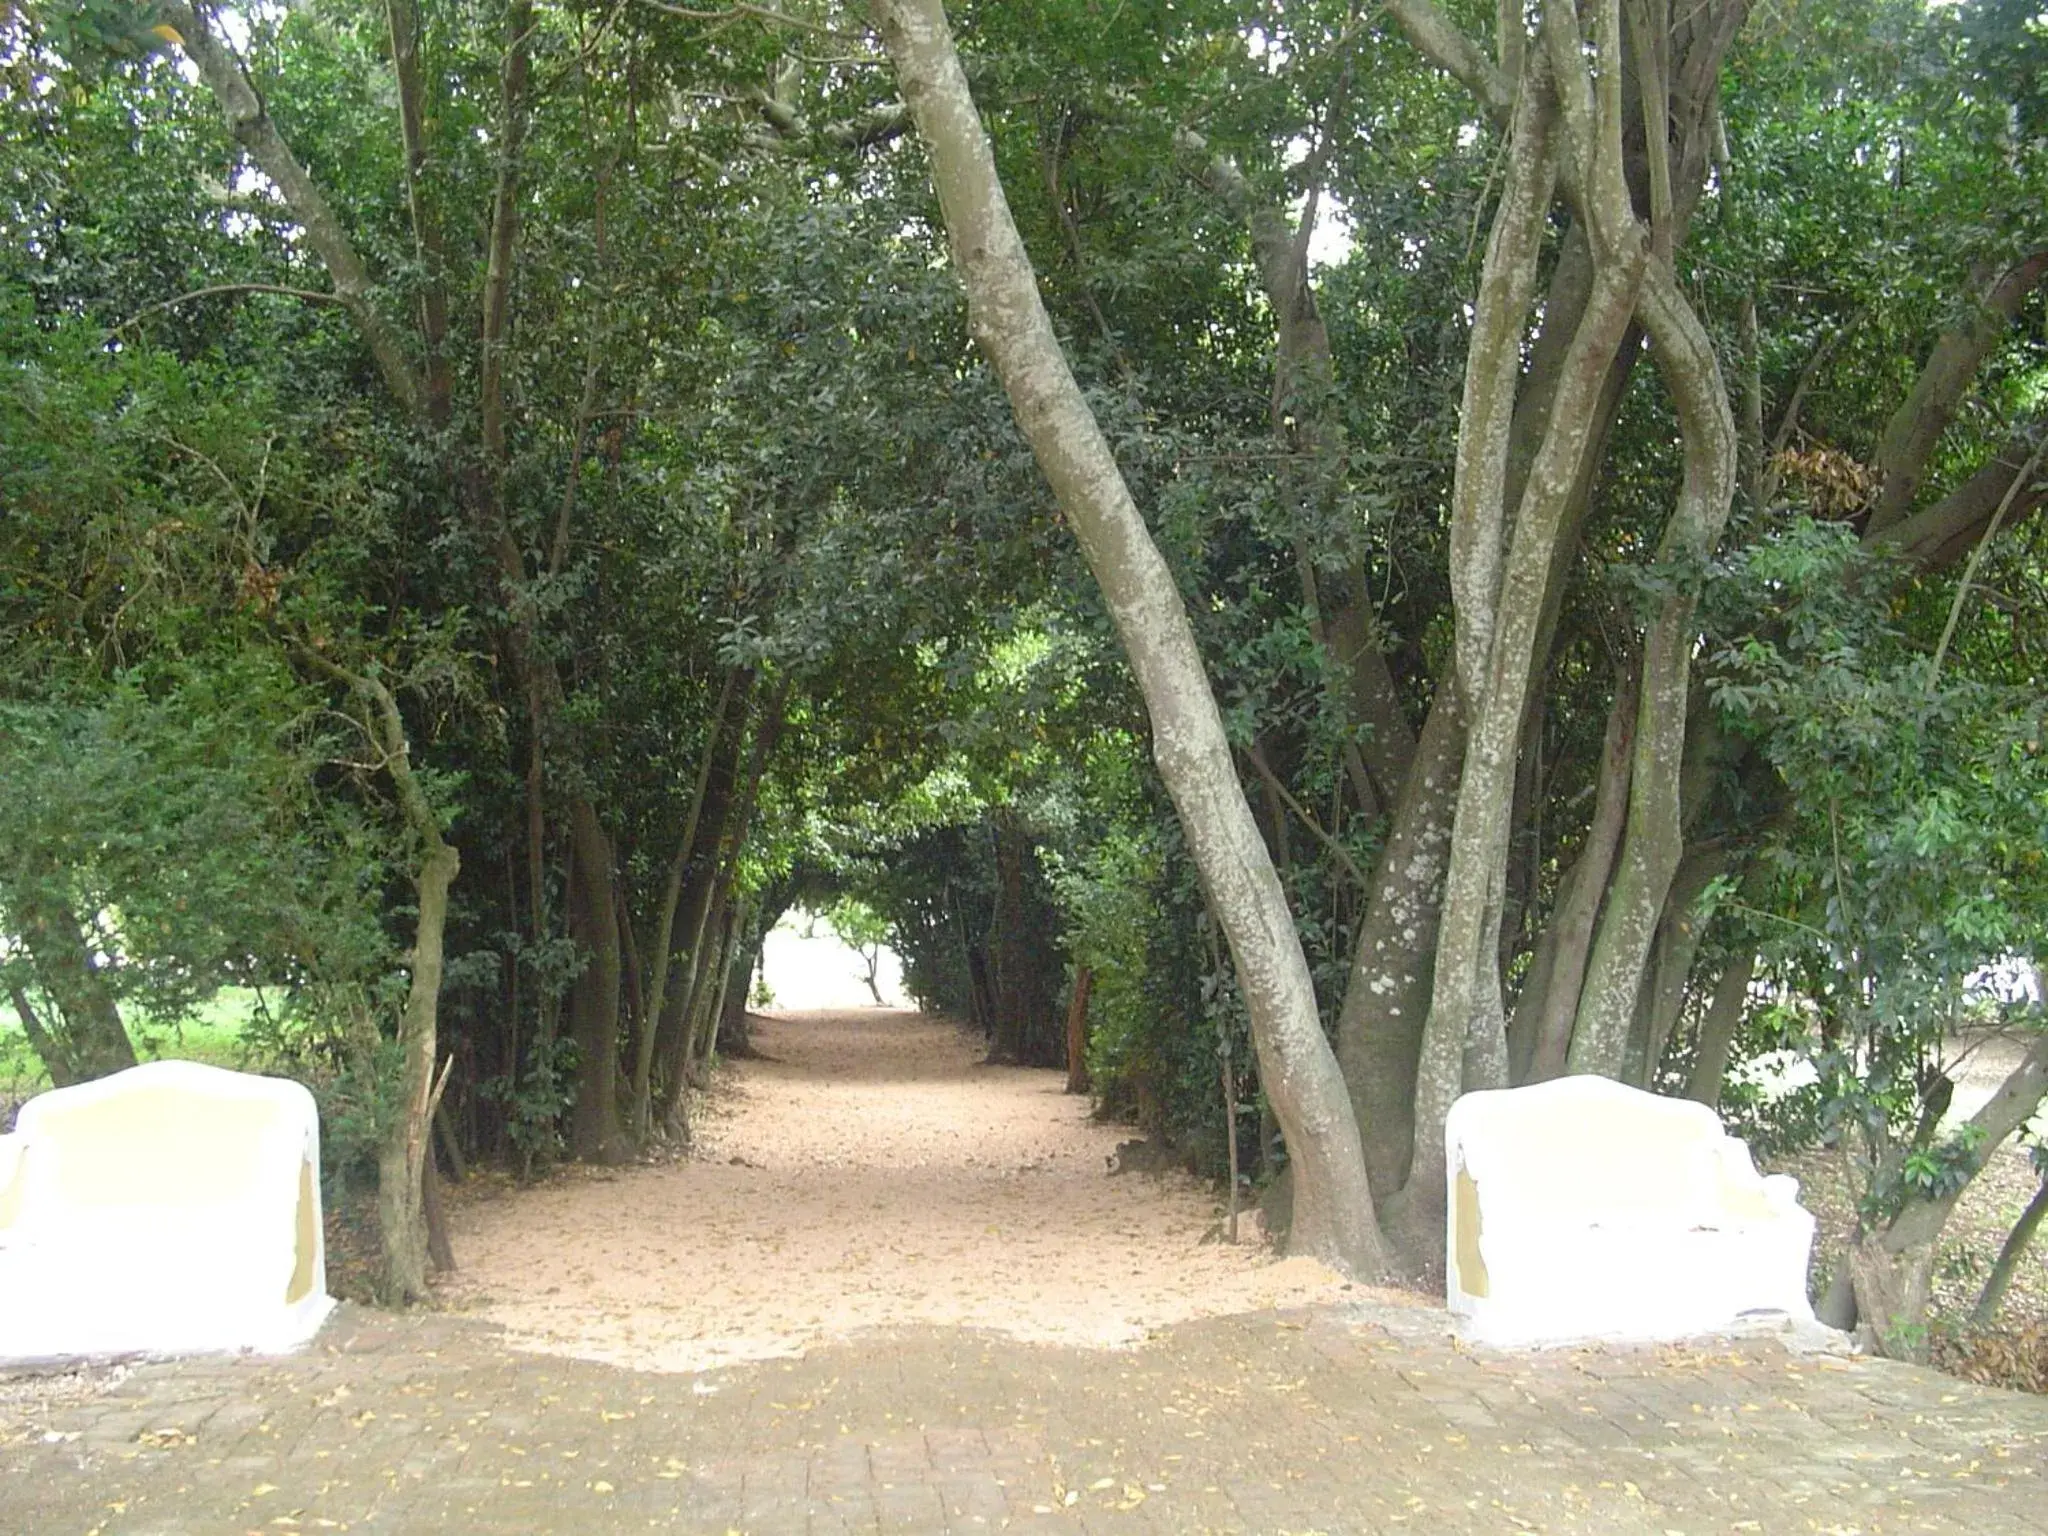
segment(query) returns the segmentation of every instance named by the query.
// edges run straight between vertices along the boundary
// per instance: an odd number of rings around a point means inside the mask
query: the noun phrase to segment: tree
[[[1377,1275],[1386,1268],[1357,1133],[1320,1019],[1290,913],[1239,783],[1180,595],[1074,379],[1040,299],[942,10],[935,0],[878,0],[875,18],[928,151],[954,257],[968,295],[971,329],[1011,397],[1018,420],[1096,575],[1152,717],[1153,753],[1232,952],[1252,1019],[1268,1094],[1301,1168],[1290,1245],[1356,1275]]]

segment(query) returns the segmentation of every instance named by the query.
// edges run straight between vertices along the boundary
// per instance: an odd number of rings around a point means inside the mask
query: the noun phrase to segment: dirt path
[[[1106,1161],[1128,1129],[1096,1125],[1057,1072],[981,1066],[979,1045],[948,1023],[906,1011],[868,1010],[767,1016],[753,1037],[767,1059],[732,1064],[699,1123],[696,1156],[676,1164],[583,1175],[465,1206],[455,1217],[459,1307],[497,1321],[523,1346],[635,1367],[685,1371],[794,1353],[873,1328],[923,1324],[970,1326],[1025,1340],[1097,1346],[1131,1343],[1156,1328],[1190,1319],[1360,1295],[1312,1260],[1277,1261],[1253,1240],[1234,1248],[1212,1238],[1221,1216],[1214,1193],[1188,1177],[1108,1176]]]

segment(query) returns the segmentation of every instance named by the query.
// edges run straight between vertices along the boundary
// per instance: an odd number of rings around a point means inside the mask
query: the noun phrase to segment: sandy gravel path
[[[1261,1244],[1214,1241],[1221,1214],[1214,1193],[1188,1177],[1108,1176],[1105,1160],[1130,1130],[1091,1123],[1086,1100],[1063,1094],[1061,1073],[981,1065],[979,1044],[945,1021],[897,1010],[767,1015],[753,1037],[768,1060],[732,1063],[699,1121],[697,1153],[688,1161],[609,1172],[580,1172],[546,1186],[462,1204],[453,1227],[462,1269],[451,1292],[456,1305],[499,1322],[524,1346],[644,1368],[686,1371],[787,1354],[873,1328],[920,1324],[970,1326],[1024,1339],[1097,1346],[1132,1343],[1152,1329],[1192,1318],[1330,1300],[1348,1288],[1313,1260],[1276,1261]]]

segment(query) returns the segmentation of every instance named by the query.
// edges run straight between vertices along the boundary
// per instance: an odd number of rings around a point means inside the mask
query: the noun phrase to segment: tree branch
[[[1984,361],[2001,340],[2029,294],[2048,276],[2048,249],[2035,251],[1998,274],[1970,299],[1971,312],[1961,324],[1940,335],[1910,393],[1888,423],[1875,459],[1880,489],[1866,532],[1880,534],[1907,518],[1934,451]]]
[[[146,307],[107,331],[104,339],[112,340],[151,316],[201,298],[233,293],[265,293],[295,298],[306,302],[344,305],[348,302],[337,293],[262,283],[232,283],[202,287]]]
[[[499,153],[483,294],[478,387],[480,423],[485,449],[494,473],[500,470],[507,455],[503,411],[503,370],[518,219],[518,166],[525,133],[533,10],[531,0],[510,0],[506,10],[506,48],[501,73],[501,122],[499,126]]]
[[[173,32],[221,108],[231,134],[278,190],[334,284],[334,301],[346,307],[364,336],[388,389],[411,416],[421,414],[423,391],[400,340],[372,303],[373,284],[369,273],[330,204],[285,142],[237,58],[211,30],[197,9],[183,0],[154,0],[155,15]]]
[[[1429,0],[1388,0],[1387,10],[1415,48],[1429,60],[1464,84],[1497,127],[1505,127],[1513,109],[1517,78],[1504,73]]]
[[[1292,793],[1267,762],[1262,751],[1256,744],[1240,749],[1267,785],[1310,832],[1339,862],[1361,889],[1370,889],[1370,880],[1344,845],[1324,829],[1316,817]]]
[[[1933,693],[1946,655],[1958,626],[1964,604],[1972,582],[2009,509],[2022,486],[2029,482],[2048,450],[2048,437],[2044,437],[2007,489],[1965,565],[1942,633],[1932,658],[1929,680],[1929,694]]]

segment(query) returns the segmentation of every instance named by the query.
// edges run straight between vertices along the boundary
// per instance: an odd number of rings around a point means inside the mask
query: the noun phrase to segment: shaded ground
[[[1130,1351],[1031,1345],[962,1329],[914,1329],[693,1377],[509,1351],[487,1326],[459,1318],[344,1310],[310,1353],[281,1362],[207,1361],[138,1366],[105,1389],[75,1378],[0,1387],[0,1531],[181,1536],[243,1531],[346,1530],[360,1533],[815,1532],[1317,1532],[1578,1533],[2038,1533],[2048,1501],[2048,1403],[1885,1362],[1792,1355],[1763,1340],[1693,1352],[1560,1351],[1520,1359],[1458,1351],[1424,1314],[1332,1307],[1185,1323]]]
[[[1157,1327],[1202,1316],[1339,1299],[1350,1289],[1313,1260],[1276,1261],[1261,1243],[1223,1244],[1215,1193],[1183,1174],[1107,1176],[1107,1163],[1129,1131],[1097,1124],[1058,1072],[981,1065],[982,1043],[945,1021],[910,1012],[870,1009],[764,1016],[753,1036],[765,1059],[731,1063],[698,1125],[698,1150],[688,1161],[617,1171],[586,1171],[541,1187],[463,1203],[453,1219],[461,1271],[449,1292],[454,1305],[502,1325],[526,1347],[643,1367],[685,1369],[779,1355],[881,1326],[965,1324],[1023,1339],[1100,1345],[1132,1342]]]
[[[1966,1321],[2004,1241],[2041,1182],[2025,1147],[2008,1141],[1966,1189],[1944,1231],[1934,1276],[1932,1316],[1936,1362],[1969,1379],[2048,1392],[2048,1234],[2039,1235],[2018,1264],[1994,1325],[1980,1330]],[[1856,1194],[1843,1157],[1837,1151],[1815,1150],[1775,1160],[1774,1167],[1801,1179],[1801,1200],[1817,1217],[1816,1281],[1825,1280],[1855,1226]],[[2023,1056],[2028,1040],[2016,1034],[1981,1034],[1949,1041],[1950,1069],[1957,1083],[1947,1123],[1960,1124],[1988,1100]],[[2048,1130],[2048,1110],[2034,1120],[2037,1131]]]
[[[1512,1357],[1461,1350],[1434,1309],[1340,1288],[1324,1274],[1201,1240],[1214,1216],[1199,1186],[1105,1175],[1100,1159],[1116,1140],[1045,1075],[974,1068],[969,1047],[940,1025],[872,1012],[835,1021],[782,1021],[762,1033],[781,1062],[751,1065],[708,1123],[703,1160],[586,1178],[468,1206],[458,1225],[472,1301],[554,1352],[527,1349],[483,1317],[345,1309],[299,1357],[144,1363],[0,1378],[0,1533],[154,1536],[325,1530],[384,1533],[799,1532],[1354,1533],[2040,1532],[2048,1495],[2048,1403],[1885,1362],[1792,1353],[1770,1338],[1657,1351],[1581,1350]],[[1299,1283],[1314,1306],[1232,1312]],[[803,1347],[804,1354],[695,1371],[688,1366]]]

